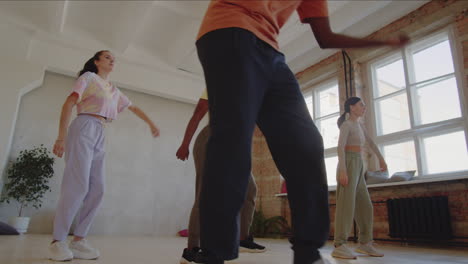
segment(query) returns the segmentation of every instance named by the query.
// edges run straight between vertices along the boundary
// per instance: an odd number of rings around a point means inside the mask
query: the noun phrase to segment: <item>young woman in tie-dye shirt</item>
[[[71,260],[72,258],[87,259],[95,259],[99,257],[99,251],[91,247],[85,238],[102,199],[104,190],[104,123],[113,121],[121,111],[127,108],[148,124],[153,137],[157,137],[160,131],[141,109],[133,105],[129,99],[113,84],[107,79],[114,66],[114,56],[108,51],[100,51],[87,61],[80,73],[71,93],[67,98],[63,106],[60,119],[59,134],[54,146],[53,153],[60,157],[65,153],[65,168],[59,201],[54,222],[53,235],[53,241],[49,248],[50,258],[57,261]],[[65,241],[74,218],[79,211],[78,217],[74,231],[74,240],[69,244]],[[67,129],[70,120],[72,109],[76,105],[78,115]]]

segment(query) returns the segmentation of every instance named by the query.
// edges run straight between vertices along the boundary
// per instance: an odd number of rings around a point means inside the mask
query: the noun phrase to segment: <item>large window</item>
[[[468,170],[467,133],[467,125],[463,116],[461,83],[457,75],[453,43],[451,32],[447,30],[415,42],[398,52],[378,59],[370,63],[375,129],[378,144],[387,162],[390,175],[398,171],[417,170],[417,175],[425,177],[453,175]]]
[[[338,161],[337,156],[337,148],[339,134],[339,130],[336,123],[340,114],[339,101],[339,95],[338,82],[336,78],[332,79],[311,87],[304,94],[305,99],[311,116],[320,132],[324,140],[325,156],[325,160],[327,172],[328,182],[329,185],[336,185],[336,169]]]

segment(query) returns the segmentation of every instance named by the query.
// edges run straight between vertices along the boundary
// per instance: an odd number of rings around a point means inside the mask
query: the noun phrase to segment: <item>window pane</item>
[[[455,78],[451,78],[446,80],[420,88],[417,88],[416,93],[417,94],[416,99],[417,105],[419,109],[416,109],[416,113],[420,114],[420,123],[424,124],[446,120],[459,117],[461,116],[461,111],[456,80]]]
[[[419,82],[454,72],[453,60],[450,47],[448,39],[433,46],[417,52],[413,54],[414,67],[416,78],[416,82]]]
[[[338,143],[339,133],[339,129],[337,125],[337,120],[339,116],[337,115],[330,118],[324,119],[317,121],[317,126],[319,127],[321,135],[322,135],[324,143],[324,147],[325,149],[333,147],[336,147]]]
[[[336,84],[331,87],[325,90],[318,92],[319,101],[320,107],[320,111],[318,114],[319,117],[334,113],[339,112],[339,102],[338,85]]]
[[[328,184],[329,186],[333,186],[337,184],[336,177],[338,161],[338,157],[336,156],[331,157],[325,158],[325,162],[327,177]]]
[[[425,153],[425,158],[427,169],[429,174],[464,170],[468,170],[468,155],[466,146],[465,133],[461,131],[451,133],[437,136],[424,138],[423,142]]]
[[[403,61],[400,59],[396,61],[386,65],[380,67],[376,69],[377,89],[375,97],[380,97],[397,91],[402,89],[406,87],[405,79]]]
[[[378,132],[379,135],[387,134],[400,131],[405,130],[410,128],[410,123],[408,105],[407,100],[406,93],[405,93],[383,100],[379,100],[376,107],[377,111],[376,116],[378,124],[380,120],[380,128]]]
[[[311,95],[307,95],[309,96],[305,96],[305,101],[309,111],[311,117],[314,118],[313,111],[313,96]]]
[[[417,170],[417,164],[416,157],[415,146],[413,141],[409,141],[400,143],[387,145],[383,146],[383,155],[388,166],[389,176],[392,176],[395,172],[413,170]]]

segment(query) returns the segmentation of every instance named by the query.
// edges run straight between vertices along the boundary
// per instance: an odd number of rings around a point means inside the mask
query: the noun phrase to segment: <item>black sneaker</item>
[[[196,253],[194,260],[195,263],[204,264],[224,264],[224,260],[221,259],[216,256],[217,255],[212,254],[208,251],[204,250],[201,250]]]
[[[193,262],[197,253],[201,250],[199,249],[201,248],[195,247],[191,249],[185,248],[183,251],[183,253],[180,262],[180,264],[187,264]]]
[[[254,242],[253,240],[253,236],[249,236],[247,239],[243,240],[240,241],[240,246],[239,250],[240,252],[257,253],[261,253],[266,251],[265,247]]]

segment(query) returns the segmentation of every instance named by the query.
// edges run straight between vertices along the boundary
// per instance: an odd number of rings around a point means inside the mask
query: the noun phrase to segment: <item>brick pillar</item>
[[[269,150],[265,139],[262,133],[257,127],[255,130],[253,138],[252,157],[252,172],[256,181],[258,189],[256,206],[257,210],[261,208],[265,216],[268,217],[282,215],[281,206],[281,199],[275,196],[280,192],[281,184],[281,177],[279,172],[277,169]]]

